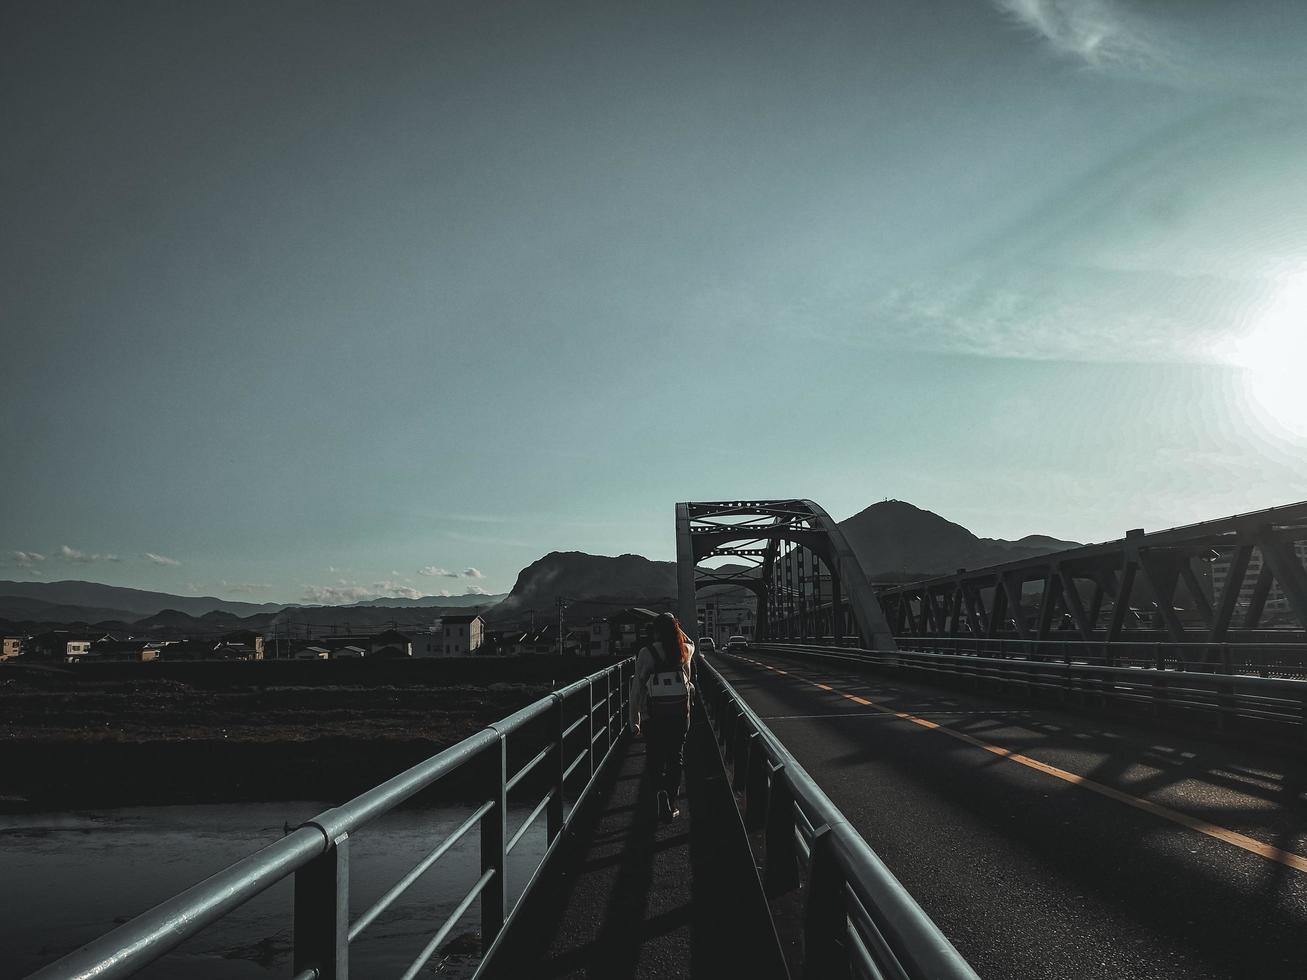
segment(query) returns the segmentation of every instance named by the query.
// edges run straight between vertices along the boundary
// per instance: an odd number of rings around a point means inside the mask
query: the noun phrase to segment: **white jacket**
[[[661,643],[657,641],[650,645],[641,648],[637,656],[630,694],[630,724],[633,729],[639,729],[649,693],[649,685],[652,680],[665,674],[672,674],[676,676],[663,679],[669,683],[667,693],[674,696],[683,693],[689,695],[693,694],[692,673],[694,646],[686,637],[685,643],[689,656],[684,663],[660,670]]]

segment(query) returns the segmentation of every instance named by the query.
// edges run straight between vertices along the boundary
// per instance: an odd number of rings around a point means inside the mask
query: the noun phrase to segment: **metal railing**
[[[988,685],[1002,693],[1049,694],[1059,700],[1091,705],[1140,705],[1154,714],[1216,717],[1221,728],[1236,722],[1254,722],[1300,739],[1307,731],[1307,681],[1167,668],[1154,663],[1131,667],[1078,662],[1067,656],[1059,660],[1004,658],[919,651],[901,649],[892,653],[798,644],[758,644],[755,649],[806,656],[921,675],[923,680],[963,681],[974,686]]]
[[[479,898],[483,957],[476,975],[485,969],[509,923],[561,840],[562,834],[616,744],[622,740],[633,660],[628,659],[566,686],[340,806],[327,810],[265,847],[31,975],[30,980],[128,977],[278,882],[293,876],[293,980],[347,980],[350,943],[475,827],[480,829],[480,875],[401,977],[408,980],[417,975]],[[478,786],[477,805],[468,817],[361,915],[350,921],[350,835],[454,773]],[[543,812],[546,817],[547,847],[511,909],[505,884],[508,856]],[[535,807],[510,837],[507,819],[507,794],[523,782],[547,786]],[[587,776],[569,812],[564,798],[579,771]],[[512,757],[530,756],[510,772],[510,738],[537,736],[530,744],[513,745]],[[550,729],[542,740],[537,729]]]
[[[1295,639],[1228,642],[1190,642],[1155,639],[1087,640],[1075,638],[1059,638],[1042,640],[972,635],[944,636],[899,636],[899,648],[913,651],[1008,658],[1036,659],[1110,666],[1144,666],[1168,669],[1244,674],[1264,677],[1307,678],[1307,644]],[[813,645],[837,645],[817,641]]]
[[[725,760],[731,767],[733,787],[744,794],[744,826],[763,842],[760,869],[767,894],[772,898],[801,889],[804,896],[801,975],[806,980],[843,980],[854,977],[888,980],[977,980],[976,974],[824,792],[713,665],[705,660],[698,667],[699,684]]]

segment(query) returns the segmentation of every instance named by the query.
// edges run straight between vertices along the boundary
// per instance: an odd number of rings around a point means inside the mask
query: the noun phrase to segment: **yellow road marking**
[[[927,729],[937,731],[1007,760],[1019,764],[1232,845],[1251,853],[1307,873],[1307,857],[1262,842],[1238,832],[1124,792],[1085,777],[1042,762],[1025,755],[914,715],[889,708],[852,694],[837,691],[831,686],[799,677],[801,681],[825,691],[836,693],[849,700]],[[764,663],[747,661],[778,674],[786,673]]]

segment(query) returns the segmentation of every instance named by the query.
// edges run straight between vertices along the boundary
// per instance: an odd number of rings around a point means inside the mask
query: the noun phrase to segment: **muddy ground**
[[[537,664],[523,681],[450,682],[434,673],[406,676],[401,683],[371,683],[365,675],[314,676],[315,684],[251,683],[247,672],[238,684],[180,681],[139,671],[105,679],[68,671],[0,671],[0,810],[316,798],[345,800],[540,698],[585,668],[575,666],[555,671],[559,678],[540,679]],[[450,798],[470,793],[467,780],[450,780],[437,790]],[[519,756],[510,740],[510,756]]]

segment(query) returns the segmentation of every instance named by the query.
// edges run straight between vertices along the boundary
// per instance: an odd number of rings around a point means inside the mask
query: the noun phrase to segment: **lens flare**
[[[1229,350],[1230,361],[1244,369],[1244,382],[1247,399],[1254,412],[1271,431],[1294,440],[1307,442],[1307,276],[1299,276],[1287,283],[1245,335],[1232,339]]]

